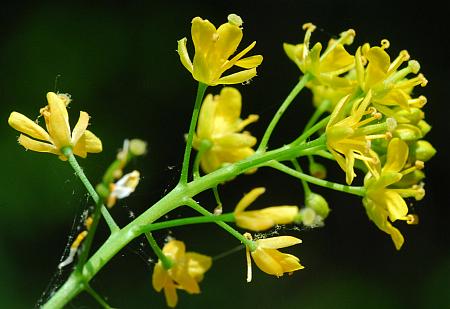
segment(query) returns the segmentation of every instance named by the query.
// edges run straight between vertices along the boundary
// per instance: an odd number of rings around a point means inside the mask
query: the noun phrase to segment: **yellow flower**
[[[247,281],[251,282],[251,265],[250,254],[257,266],[265,273],[279,277],[286,273],[291,273],[294,271],[305,268],[300,263],[298,258],[293,255],[280,252],[276,249],[292,246],[301,243],[300,239],[290,236],[281,236],[277,237],[273,237],[264,239],[255,240],[256,248],[252,253],[247,246],[246,250],[248,271]],[[251,239],[251,235],[247,232],[244,236]]]
[[[407,79],[406,76],[411,73],[416,75],[420,69],[419,62],[412,60],[408,61],[411,58],[406,50],[401,51],[398,57],[392,63],[389,54],[385,51],[390,45],[389,40],[383,40],[380,46],[371,47],[367,43],[358,49],[355,55],[356,63],[356,75],[359,86],[366,94],[370,89],[372,92],[374,106],[384,114],[390,117],[389,110],[386,106],[400,106],[407,109],[409,106],[420,107],[426,103],[426,99],[423,96],[416,99],[411,98],[410,94],[413,88],[418,85],[426,86],[427,82],[426,78],[422,74],[418,74],[415,78]],[[408,66],[400,70],[397,69],[407,60]]]
[[[298,206],[276,206],[264,208],[259,210],[245,211],[248,206],[256,200],[259,196],[265,192],[265,188],[260,187],[253,189],[242,198],[237,205],[234,212],[236,223],[239,227],[258,232],[261,231],[266,230],[278,224],[288,224],[293,222],[298,212]]]
[[[386,161],[382,169],[378,165],[379,176],[377,177],[370,173],[366,177],[364,184],[366,188],[366,193],[363,202],[367,213],[370,219],[376,224],[378,228],[390,235],[397,250],[400,249],[404,241],[402,234],[390,223],[399,220],[403,220],[409,223],[416,223],[416,218],[412,215],[408,215],[408,207],[403,197],[414,197],[418,200],[424,197],[425,192],[422,186],[416,184],[410,188],[406,189],[388,188],[393,185],[399,182],[403,176],[417,169],[417,167],[412,167],[405,170],[404,167],[408,158],[408,147],[406,143],[397,138],[393,138],[388,145]]]
[[[186,45],[187,39],[184,38],[178,41],[178,52],[181,61],[188,71],[192,73],[194,79],[205,84],[213,86],[220,84],[235,84],[244,82],[256,76],[256,67],[262,63],[263,57],[259,55],[243,58],[255,45],[255,41],[242,51],[229,60],[228,59],[236,50],[243,36],[241,25],[242,21],[239,16],[231,13],[228,17],[228,22],[222,25],[217,30],[212,23],[199,17],[195,17],[192,21],[191,33],[195,49],[195,55],[192,63],[187,50]],[[245,69],[245,70],[222,77],[223,73],[235,65]]]
[[[210,148],[202,154],[200,163],[202,168],[205,173],[209,173],[219,168],[224,164],[237,162],[254,154],[252,147],[256,144],[256,138],[247,132],[239,133],[244,127],[258,119],[258,115],[251,115],[245,120],[240,119],[241,107],[241,95],[237,89],[229,87],[225,87],[221,90],[220,94],[213,97],[211,94],[207,95],[200,111],[196,135],[194,137],[193,145],[195,149],[199,150],[203,141],[209,144]]]
[[[52,153],[58,155],[60,159],[65,160],[65,157],[60,150],[65,147],[71,147],[74,154],[84,158],[89,153],[97,153],[102,151],[102,142],[93,133],[86,129],[89,121],[89,115],[81,110],[79,119],[72,132],[70,128],[67,110],[67,106],[71,99],[66,95],[49,92],[47,95],[48,105],[40,110],[41,115],[45,120],[47,132],[35,122],[22,114],[16,112],[12,112],[8,120],[10,126],[22,133],[18,140],[21,145],[26,148],[34,151]]]
[[[375,125],[371,127],[366,125],[373,121],[381,118],[381,114],[377,113],[374,109],[368,109],[371,99],[371,92],[369,91],[365,98],[355,101],[351,107],[350,115],[346,116],[346,106],[349,101],[349,96],[345,96],[335,107],[326,128],[327,146],[341,168],[346,174],[346,180],[347,184],[351,184],[356,175],[354,171],[354,165],[355,159],[361,160],[365,163],[369,170],[376,174],[374,167],[378,160],[378,156],[370,149],[370,139],[382,137],[387,135],[369,135],[369,133],[376,133],[381,127]],[[386,131],[386,127],[382,126],[381,129]],[[371,114],[371,116],[363,119],[363,117]]]
[[[304,74],[308,73],[312,74],[318,83],[340,87],[347,87],[352,86],[353,82],[340,76],[353,68],[355,64],[354,56],[350,55],[344,48],[344,44],[351,44],[355,35],[355,31],[351,29],[341,33],[339,40],[330,40],[329,44],[321,56],[322,46],[319,42],[314,45],[312,49],[309,48],[311,34],[316,28],[312,23],[303,24],[303,29],[306,30],[305,34],[304,43],[295,45],[284,43],[283,47],[288,56],[300,69]]]
[[[170,307],[175,307],[178,301],[176,289],[181,289],[186,291],[191,294],[197,294],[201,292],[198,284],[203,278],[204,273],[212,266],[212,259],[208,256],[192,252],[185,252],[185,246],[183,242],[175,240],[171,240],[164,246],[163,251],[164,255],[170,259],[173,264],[173,266],[168,270],[164,268],[162,262],[159,260],[155,266],[152,278],[152,282],[154,289],[159,293],[163,288],[167,304]]]

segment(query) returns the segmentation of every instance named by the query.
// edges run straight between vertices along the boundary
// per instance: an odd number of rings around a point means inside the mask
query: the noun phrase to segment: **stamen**
[[[249,248],[250,247],[246,246],[246,253],[247,271],[247,276],[246,280],[248,283],[252,281],[252,266],[250,254]],[[252,237],[250,233],[245,233],[244,236],[246,238],[249,240],[252,240]]]
[[[390,47],[390,43],[387,39],[383,39],[381,42],[381,49],[388,49]]]
[[[410,59],[410,55],[409,54],[406,50],[402,50],[399,54],[397,58],[393,61],[389,67],[388,72],[387,74],[389,75],[396,71],[401,65],[404,62],[409,60]]]
[[[425,96],[422,95],[417,98],[413,99],[409,99],[408,101],[408,105],[411,107],[422,108],[427,102],[427,100]]]
[[[421,85],[419,86],[424,87],[427,85],[428,81],[424,76],[423,74],[420,74],[415,77],[410,79],[398,82],[395,86],[397,88],[411,88],[417,85]]]
[[[243,21],[241,17],[236,14],[229,14],[227,18],[229,23],[238,27],[241,27],[243,23]]]
[[[409,214],[406,216],[407,220],[406,219],[407,224],[411,225],[415,225],[419,223],[419,219],[418,215],[413,214]]]
[[[388,117],[386,120],[386,122],[387,128],[389,132],[393,132],[396,129],[397,125],[397,121],[392,117]]]

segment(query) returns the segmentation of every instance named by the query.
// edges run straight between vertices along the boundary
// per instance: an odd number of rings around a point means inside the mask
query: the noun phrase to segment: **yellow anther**
[[[415,163],[415,167],[420,170],[424,168],[424,162],[419,160],[416,160]]]
[[[406,220],[407,224],[414,225],[418,224],[419,222],[419,217],[417,215],[413,214],[410,214],[406,216]]]
[[[394,117],[389,117],[386,119],[386,123],[388,131],[391,132],[395,130],[397,126],[397,122]]]
[[[418,61],[414,60],[410,60],[409,62],[408,60],[408,68],[410,68],[411,72],[415,74],[417,74],[418,73],[420,69],[420,65]]]
[[[243,23],[243,21],[241,17],[236,14],[229,14],[227,20],[228,18],[228,22],[236,26],[241,27]]]
[[[316,26],[314,24],[310,23],[306,23],[302,25],[302,29],[306,31],[313,32],[316,28]]]
[[[422,95],[417,98],[413,99],[409,99],[408,101],[408,105],[411,107],[422,108],[427,102],[427,98],[424,96]]]
[[[381,47],[382,49],[386,49],[390,47],[390,43],[387,39],[383,39],[381,42]]]

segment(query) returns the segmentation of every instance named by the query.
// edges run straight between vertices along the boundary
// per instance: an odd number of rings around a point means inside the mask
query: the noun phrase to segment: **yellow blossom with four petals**
[[[209,143],[209,148],[201,155],[200,164],[205,173],[209,173],[219,168],[224,164],[237,162],[254,154],[255,151],[251,148],[256,144],[257,139],[247,132],[240,133],[247,125],[258,120],[258,115],[251,115],[245,120],[240,119],[242,103],[241,95],[237,89],[230,87],[225,87],[221,90],[220,95],[214,96],[210,94],[207,95],[203,103],[200,111],[196,134],[194,137],[193,147],[199,151],[202,142]]]
[[[228,17],[228,22],[223,24],[217,29],[212,23],[199,17],[195,17],[192,21],[191,33],[195,49],[195,54],[192,62],[190,58],[186,47],[187,39],[184,38],[178,41],[178,52],[181,62],[197,81],[212,86],[220,84],[235,84],[244,82],[256,76],[256,67],[262,63],[263,57],[259,55],[243,58],[255,45],[255,41],[231,59],[229,59],[235,52],[243,37],[241,17],[231,13]],[[223,77],[222,74],[233,66],[237,66],[246,69]]]
[[[34,121],[23,115],[17,112],[12,112],[8,120],[9,125],[23,134],[20,135],[18,140],[21,145],[26,148],[34,151],[52,153],[58,155],[60,159],[64,160],[66,159],[61,150],[66,147],[71,147],[74,154],[84,158],[89,153],[97,153],[102,151],[102,144],[99,138],[87,129],[89,122],[89,115],[85,112],[81,111],[78,121],[71,132],[67,109],[70,99],[67,95],[48,92],[47,97],[48,105],[40,110],[41,116],[43,116],[46,124],[47,132]]]
[[[184,290],[190,294],[197,294],[201,292],[198,283],[202,281],[205,272],[211,267],[212,263],[211,257],[193,252],[186,252],[184,243],[182,241],[170,240],[163,248],[163,252],[166,257],[170,259],[173,264],[170,269],[165,269],[160,259],[155,266],[152,278],[152,283],[154,288],[158,293],[163,289],[168,307],[175,307],[178,301],[178,298],[176,290],[179,289]]]
[[[246,249],[248,273],[247,280],[250,283],[252,275],[250,254],[259,269],[268,274],[273,275],[278,277],[283,276],[284,273],[291,273],[294,271],[305,268],[300,263],[300,259],[293,255],[280,252],[277,249],[293,246],[302,242],[300,239],[290,236],[279,236],[277,237],[273,237],[255,240],[256,249],[250,252],[249,248]],[[251,235],[247,232],[244,236],[251,240]]]

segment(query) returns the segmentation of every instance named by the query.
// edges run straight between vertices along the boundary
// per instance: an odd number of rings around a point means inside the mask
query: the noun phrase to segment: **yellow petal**
[[[283,273],[289,273],[298,270],[305,268],[299,263],[299,258],[293,255],[280,252],[281,251],[268,249],[267,252],[273,259],[277,261],[280,266],[281,266]]]
[[[18,141],[22,146],[28,150],[32,150],[33,151],[51,153],[60,155],[61,154],[59,150],[53,145],[48,143],[46,143],[39,141],[34,140],[30,138],[25,135],[21,134],[18,140]]]
[[[188,252],[184,255],[187,261],[188,266],[188,272],[190,276],[194,278],[197,282],[200,282],[203,278],[204,273],[212,266],[212,258],[208,256],[200,254],[193,252]]]
[[[225,62],[222,68],[222,71],[228,70],[230,68],[234,65],[245,55],[252,49],[253,49],[256,44],[256,41],[255,41],[252,43],[243,50],[236,55],[231,59],[230,60]],[[257,56],[261,57],[261,63],[262,61],[262,56],[258,55]]]
[[[223,24],[217,29],[217,33],[218,37],[211,55],[207,55],[212,60],[211,63],[223,63],[236,51],[243,36],[243,33],[241,28],[228,22]]]
[[[287,247],[292,246],[298,244],[302,242],[300,239],[290,236],[277,236],[279,237],[274,237],[256,240],[258,247],[262,248],[275,249]]]
[[[202,169],[205,173],[210,173],[221,167],[222,163],[223,163],[218,157],[216,152],[214,151],[208,151],[203,154],[200,164]]]
[[[385,194],[384,195],[385,201],[389,215],[390,220],[393,221],[403,218],[407,215],[408,211],[408,208],[406,203],[402,197],[396,192],[392,190],[385,190]]]
[[[398,138],[393,138],[390,142],[388,146],[386,163],[383,167],[382,172],[399,172],[404,166],[408,158],[408,147],[405,142]]]
[[[46,131],[32,120],[22,114],[16,112],[12,112],[8,120],[9,125],[16,130],[21,132],[29,136],[37,139],[46,141],[50,141],[50,137]]]
[[[233,148],[217,150],[216,153],[217,158],[223,163],[233,163],[242,160],[251,156],[256,152],[251,148],[249,147],[245,147],[243,148]]]
[[[80,114],[79,119],[74,128],[72,132],[72,137],[71,141],[72,145],[76,145],[78,141],[84,133],[89,123],[89,115],[85,112],[81,111]]]
[[[268,274],[278,276],[278,277],[283,275],[283,269],[281,265],[269,254],[268,255],[268,250],[266,250],[258,248],[254,251],[250,253],[259,269]]]
[[[171,281],[168,281],[164,288],[164,292],[166,300],[167,305],[171,308],[175,308],[177,304],[178,300],[175,284],[170,280]]]
[[[85,158],[87,155],[87,153],[98,153],[102,151],[102,144],[100,139],[94,135],[91,131],[87,130],[86,130],[82,136],[78,141],[76,145],[74,145],[73,149],[73,153],[78,156]]]
[[[71,146],[71,137],[67,111],[66,106],[62,100],[53,92],[49,92],[47,95],[48,104],[49,108],[48,124],[48,132],[57,148],[60,149],[66,146]]]
[[[299,44],[295,45],[287,43],[283,43],[283,48],[288,57],[295,63],[296,63],[299,69],[302,64],[303,60],[302,58],[304,46],[303,44]]]
[[[214,141],[214,144],[224,148],[235,148],[248,147],[252,147],[256,144],[257,140],[256,138],[252,136],[248,133],[231,133],[233,134],[228,134],[224,136],[216,138]]]
[[[236,88],[230,87],[224,87],[217,98],[218,102],[216,107],[215,120],[216,124],[214,129],[214,133],[218,134],[222,133],[227,133],[233,130],[237,126],[239,119],[241,111],[242,103],[242,98],[240,92]]]
[[[236,66],[241,67],[247,69],[255,68],[261,64],[263,60],[263,56],[259,55],[256,55],[249,57],[238,60],[235,64]]]
[[[158,261],[154,268],[152,276],[152,284],[154,289],[158,292],[160,292],[166,284],[167,280],[171,280],[170,279],[167,272],[163,267],[161,261]]]
[[[251,190],[251,191],[244,195],[244,196],[239,202],[236,206],[235,210],[235,214],[243,211],[251,204],[261,195],[267,190],[263,187],[259,187]]]
[[[258,232],[266,230],[272,227],[276,224],[270,217],[263,215],[257,211],[246,211],[242,212],[235,212],[236,225],[242,228],[253,231]]]
[[[216,29],[214,25],[210,22],[199,17],[195,17],[192,21],[191,33],[193,42],[195,47],[195,53],[203,54],[208,52],[211,47],[217,39]]]
[[[256,68],[252,68],[252,69],[245,70],[232,74],[222,77],[214,84],[236,84],[245,82],[252,78],[256,76],[257,72],[256,73]]]
[[[390,57],[382,48],[378,47],[374,47],[369,49],[365,56],[369,62],[369,63],[366,69],[366,76],[365,85],[366,91],[372,87],[386,78],[387,72],[390,65]]]
[[[191,276],[190,275],[187,268],[188,264],[184,262],[186,261],[182,261],[182,264],[175,266],[177,267],[173,267],[169,270],[169,274],[170,272],[172,278],[178,283],[178,288],[186,291],[191,294],[196,294],[200,293],[200,288],[196,280]]]
[[[346,154],[346,166],[345,170],[346,174],[346,183],[350,186],[353,180],[356,175],[353,168],[354,166],[354,155],[352,151],[348,151]]]
[[[199,140],[206,139],[211,139],[214,131],[214,125],[217,106],[218,103],[212,95],[208,94],[204,100],[200,111],[198,123],[197,128],[197,136]]]
[[[262,214],[262,215],[270,217],[275,223],[276,224],[288,224],[292,223],[298,212],[299,211],[297,206],[289,206],[285,205],[287,206],[276,206],[264,208],[258,211]]]
[[[393,242],[397,250],[400,250],[404,242],[404,238],[400,231],[389,223],[388,224],[388,234],[390,235]]]
[[[342,44],[338,44],[331,52],[327,54],[325,58],[320,62],[320,73],[326,73],[341,74],[349,70],[353,66],[355,62],[354,57],[347,52]]]
[[[186,45],[188,39],[184,38],[178,41],[178,47],[177,51],[179,55],[180,59],[180,60],[183,65],[188,71],[192,73],[193,71],[193,65],[189,56]]]

